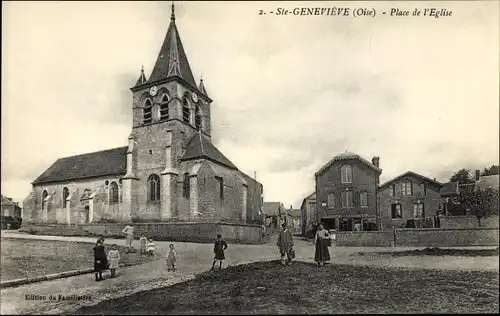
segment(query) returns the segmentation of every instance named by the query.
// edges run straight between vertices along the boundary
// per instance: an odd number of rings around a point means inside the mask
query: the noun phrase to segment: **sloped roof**
[[[126,173],[126,155],[128,147],[127,146],[69,157],[61,158],[57,160],[31,184],[37,184],[61,181],[88,178],[109,175],[118,175]]]
[[[282,209],[281,214],[284,215],[286,214],[286,211],[282,205],[282,203],[280,202],[264,202],[263,208],[264,212],[265,213],[269,216],[275,216],[279,215],[280,211],[280,207]]]
[[[147,79],[144,72],[144,68],[142,66],[140,75],[139,77],[135,85],[135,86],[139,86],[146,83],[147,81]]]
[[[228,159],[204,136],[200,132],[191,137],[186,146],[186,150],[184,154],[181,158],[182,161],[185,161],[195,159],[206,159],[223,165],[229,168],[237,170],[238,168]]]
[[[301,209],[292,209],[291,212],[289,209],[288,213],[290,214],[290,216],[297,218],[297,217],[301,217]]]
[[[360,161],[366,165],[379,173],[383,170],[377,167],[367,160],[355,153],[345,151],[347,152],[340,154],[336,156],[326,164],[318,171],[315,174],[316,176],[320,174],[329,168],[334,162],[343,160],[356,159]]]
[[[1,206],[15,206],[17,205],[8,198],[2,195],[1,196]]]
[[[491,175],[487,176],[481,176],[479,180],[477,181],[475,186],[475,190],[480,190],[478,189],[484,190],[489,188],[493,188],[494,189],[499,190],[500,175]]]
[[[388,181],[381,185],[380,184],[380,188],[384,187],[390,184],[395,181],[407,176],[413,176],[421,179],[435,184],[438,186],[442,187],[444,185],[443,184],[437,181],[424,176],[417,173],[410,171],[408,171]]]
[[[206,96],[208,96],[208,94],[204,85],[203,80],[204,79],[200,79],[199,90],[201,92]]]
[[[458,195],[459,193],[459,189],[458,182],[446,182],[448,183],[444,183],[442,188],[440,190],[440,195],[446,196],[453,195]]]
[[[185,52],[175,23],[175,18],[174,7],[172,4],[172,11],[171,20],[166,35],[150,77],[147,82],[150,83],[170,77],[178,76],[197,89],[197,86],[194,78]]]

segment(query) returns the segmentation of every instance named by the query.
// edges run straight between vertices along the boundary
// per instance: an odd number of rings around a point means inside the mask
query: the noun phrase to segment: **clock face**
[[[152,86],[150,89],[150,93],[153,97],[154,96],[156,95],[158,90],[156,86]]]
[[[198,101],[198,97],[197,94],[193,92],[192,94],[192,98],[194,102],[197,102]]]

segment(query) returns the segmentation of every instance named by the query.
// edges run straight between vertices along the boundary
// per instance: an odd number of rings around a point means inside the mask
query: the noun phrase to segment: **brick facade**
[[[375,166],[364,160],[357,155],[348,153],[344,155],[340,155],[336,157],[316,174],[316,198],[317,202],[318,216],[327,229],[352,230],[355,224],[358,223],[363,227],[368,227],[368,223],[372,223],[372,227],[378,223],[377,204],[377,190],[381,171]],[[342,178],[341,170],[344,166],[352,168],[352,177],[343,183]],[[363,198],[362,195],[366,197],[366,203],[362,203]],[[343,197],[347,203],[342,203]]]

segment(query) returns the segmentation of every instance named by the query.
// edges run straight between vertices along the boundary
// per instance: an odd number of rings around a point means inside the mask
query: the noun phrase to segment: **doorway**
[[[88,205],[86,206],[85,206],[83,211],[80,212],[80,224],[85,224],[89,222],[89,210],[90,210]]]

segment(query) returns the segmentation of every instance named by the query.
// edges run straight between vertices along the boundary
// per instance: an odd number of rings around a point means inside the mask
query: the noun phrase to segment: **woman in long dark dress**
[[[317,231],[315,237],[315,260],[318,264],[318,266],[324,265],[324,262],[330,261],[330,256],[329,252],[328,247],[330,240],[330,233],[324,228],[323,224],[319,223]]]
[[[93,248],[94,254],[94,264],[95,280],[98,281],[104,280],[102,276],[102,271],[107,269],[107,257],[105,251],[105,249],[103,244],[100,239],[96,244],[97,245]]]

